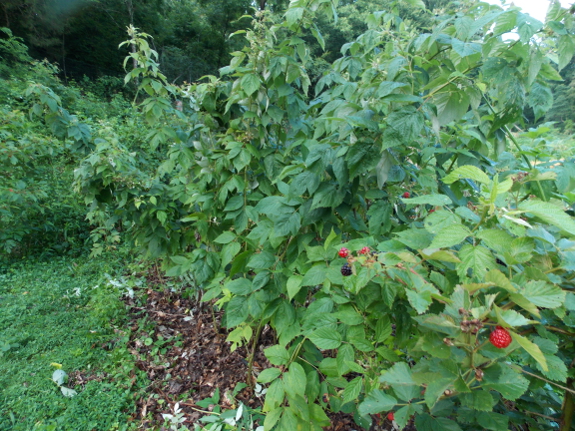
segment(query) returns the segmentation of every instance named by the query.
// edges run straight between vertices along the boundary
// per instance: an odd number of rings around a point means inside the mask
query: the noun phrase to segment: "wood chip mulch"
[[[185,298],[179,293],[162,290],[148,289],[146,293],[147,298],[145,304],[128,298],[131,315],[131,328],[134,335],[130,341],[129,350],[135,358],[137,367],[146,373],[150,382],[146,395],[137,400],[137,413],[133,420],[140,423],[142,429],[161,429],[163,422],[162,413],[173,413],[172,408],[178,402],[187,419],[185,425],[191,429],[205,413],[198,411],[207,409],[196,405],[197,402],[213,396],[218,387],[220,394],[220,405],[224,409],[237,408],[232,392],[238,383],[246,383],[248,368],[248,350],[243,346],[231,353],[231,343],[225,341],[228,331],[220,326],[221,313],[213,312],[213,307],[209,304]],[[271,329],[263,329],[253,364],[254,375],[271,366],[263,353],[263,349],[276,343]],[[323,429],[327,431],[359,431],[364,430],[354,423],[352,415],[340,413],[329,414],[332,425]],[[255,409],[263,405],[263,397],[258,397],[250,387],[246,385],[234,398]],[[386,421],[370,430],[393,430],[392,426]],[[166,342],[158,341],[160,334]]]

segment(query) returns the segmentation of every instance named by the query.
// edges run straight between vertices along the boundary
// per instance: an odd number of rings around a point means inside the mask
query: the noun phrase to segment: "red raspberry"
[[[495,330],[491,333],[489,339],[492,344],[497,348],[505,348],[509,346],[512,340],[511,336],[508,331],[500,326],[497,326]]]
[[[436,211],[435,209],[430,209],[428,212],[428,214],[430,214]]]
[[[338,253],[340,257],[345,258],[349,255],[349,250],[346,248],[344,247],[340,249]]]
[[[363,255],[364,254],[368,254],[370,252],[370,248],[366,246],[362,248],[358,253]]]
[[[394,421],[394,414],[393,412],[389,412],[387,415],[387,419],[390,421]]]
[[[404,192],[402,196],[402,197],[408,199],[406,198],[410,198],[410,193],[408,192]]]

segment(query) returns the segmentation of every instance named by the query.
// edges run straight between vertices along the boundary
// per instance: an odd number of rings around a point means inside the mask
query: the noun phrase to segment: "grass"
[[[129,429],[128,418],[134,407],[133,399],[142,380],[135,373],[132,359],[126,347],[129,333],[121,327],[126,318],[125,308],[120,299],[120,288],[107,282],[106,273],[114,274],[122,266],[107,256],[100,259],[86,259],[57,258],[46,262],[30,261],[0,268],[0,430],[96,431]],[[51,364],[59,364],[69,374],[80,371],[88,382],[74,388],[79,394],[70,398],[65,397],[51,378],[57,367]]]

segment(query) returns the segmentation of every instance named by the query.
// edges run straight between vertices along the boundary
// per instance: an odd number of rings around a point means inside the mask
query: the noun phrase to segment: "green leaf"
[[[375,389],[367,395],[363,401],[359,404],[358,409],[358,413],[362,416],[366,416],[370,414],[374,414],[389,411],[396,405],[397,401],[395,398],[378,389]]]
[[[233,293],[237,295],[247,295],[252,292],[253,288],[252,281],[244,278],[240,278],[226,283],[225,287]]]
[[[274,264],[276,259],[274,255],[266,251],[263,251],[260,253],[252,256],[247,264],[247,267],[255,269],[268,269]]]
[[[428,248],[432,238],[430,234],[424,229],[411,228],[407,230],[396,233],[396,239],[402,243],[413,249],[418,250]]]
[[[479,412],[476,416],[478,424],[482,426],[485,429],[493,431],[508,431],[508,417],[502,414],[497,413],[493,412]]]
[[[429,409],[433,408],[439,399],[449,387],[453,385],[455,381],[455,378],[437,378],[432,381],[428,383],[424,396],[425,403],[426,403]]]
[[[488,185],[491,184],[491,181],[487,175],[480,169],[474,166],[470,165],[466,165],[459,167],[454,170],[442,180],[445,184],[451,184],[461,179],[470,179],[474,181]]]
[[[272,365],[286,365],[290,358],[289,354],[285,348],[279,345],[275,345],[264,349],[264,353],[267,358]]]
[[[281,370],[277,368],[267,368],[260,373],[257,378],[257,381],[261,383],[269,383],[273,381],[278,378],[281,374]]]
[[[350,370],[350,366],[346,363],[355,361],[355,355],[354,348],[349,344],[343,344],[338,350],[336,360],[337,358],[337,366],[339,374],[342,375],[347,374]]]
[[[400,198],[404,203],[410,205],[422,205],[426,204],[434,206],[442,206],[450,204],[452,200],[448,196],[439,194],[430,194],[426,195],[410,198]]]
[[[291,301],[297,294],[301,290],[303,277],[299,275],[291,275],[287,281],[286,286],[287,291],[289,300]]]
[[[523,202],[519,205],[519,209],[531,214],[547,223],[557,227],[566,232],[572,235],[575,235],[575,221],[561,209],[550,203],[537,200],[528,200]]]
[[[528,320],[522,315],[514,310],[503,310],[495,305],[494,304],[494,309],[498,318],[498,322],[501,326],[509,328],[510,327],[516,327],[526,325],[533,323],[533,321]]]
[[[313,403],[309,405],[310,411],[310,418],[313,423],[319,427],[325,427],[329,426],[331,422],[329,418],[324,411],[322,407],[317,404]]]
[[[491,411],[495,402],[492,395],[488,391],[480,390],[475,390],[470,393],[465,393],[460,395],[460,399],[462,406],[465,406],[475,410],[484,411]]]
[[[381,383],[386,383],[392,386],[397,385],[409,385],[407,386],[417,385],[413,379],[412,380],[411,370],[406,363],[401,362],[396,364],[385,372],[379,379]]]
[[[269,431],[273,428],[280,418],[284,410],[284,408],[280,407],[268,412],[266,416],[265,415],[264,426],[264,431]]]
[[[284,388],[287,394],[292,397],[304,396],[306,387],[307,380],[305,372],[303,368],[300,364],[296,362],[292,362],[289,367],[289,371],[284,374],[283,378],[284,384]]]
[[[575,52],[575,43],[571,35],[563,35],[559,37],[557,44],[557,49],[559,56],[558,69],[560,71],[569,64]]]
[[[240,82],[242,88],[248,96],[252,95],[255,92],[260,88],[261,83],[259,78],[256,74],[250,73],[243,76]]]
[[[321,284],[327,279],[327,268],[323,262],[314,266],[307,271],[302,280],[301,283],[302,286],[313,286]]]
[[[358,376],[349,382],[345,389],[343,393],[343,404],[356,400],[361,392],[363,385],[363,378]]]
[[[411,106],[407,106],[394,111],[388,116],[387,121],[388,128],[392,129],[395,137],[404,143],[410,143],[418,137],[424,125],[424,118],[422,112]],[[387,146],[384,137],[383,149],[387,148]]]
[[[461,218],[449,211],[440,210],[434,212],[430,214],[426,217],[424,222],[424,226],[427,231],[432,234],[436,234],[445,228],[455,224],[461,224]]]
[[[568,373],[567,367],[561,358],[553,355],[547,355],[546,353],[545,357],[547,362],[548,368],[547,372],[543,369],[539,363],[536,364],[537,368],[548,378],[552,380],[561,382],[565,383],[567,379]]]
[[[459,244],[464,241],[467,237],[471,235],[471,231],[466,227],[460,224],[456,224],[445,228],[438,232],[429,246],[429,248],[446,248],[454,246]]]
[[[541,281],[531,281],[527,282],[523,289],[520,289],[519,293],[538,307],[551,308],[556,308],[562,306],[565,300],[566,293],[560,288],[540,280]]]
[[[430,292],[417,292],[410,289],[406,289],[407,298],[411,306],[416,310],[418,314],[422,314],[426,312],[432,302],[432,298]]]
[[[513,285],[509,279],[500,271],[497,269],[492,269],[487,272],[484,278],[486,282],[490,282],[502,288],[511,293],[516,293],[517,289]]]
[[[415,426],[418,431],[461,431],[461,429],[457,423],[449,419],[440,417],[436,418],[433,417],[428,414],[417,414],[415,420]]]
[[[513,332],[510,332],[512,339],[518,343],[522,347],[538,362],[541,367],[542,371],[549,371],[546,359],[544,355],[536,344],[527,339],[527,338]]]
[[[529,381],[520,373],[512,369],[506,364],[497,364],[486,369],[484,375],[483,385],[484,389],[491,389],[500,392],[503,397],[512,401],[518,399],[527,389],[529,385]]]
[[[472,269],[472,276],[473,276],[481,280],[485,275],[488,269],[496,269],[496,266],[494,258],[489,250],[482,246],[474,246],[470,244],[466,244],[460,249],[459,256],[461,263],[457,265],[457,269],[458,273],[462,278],[467,276],[467,270]]]
[[[335,349],[340,346],[342,341],[342,337],[340,333],[332,328],[328,327],[323,327],[316,330],[309,335],[309,339],[320,349]]]
[[[311,209],[324,208],[335,208],[339,206],[343,201],[345,195],[343,191],[339,190],[336,183],[323,183],[315,193],[313,198],[312,205]]]
[[[249,314],[248,308],[246,304],[246,298],[242,296],[236,296],[226,305],[226,323],[228,328],[236,326],[246,321]]]
[[[452,38],[452,46],[454,50],[462,58],[482,52],[481,51],[481,45],[477,43],[469,42],[463,42],[458,39]]]

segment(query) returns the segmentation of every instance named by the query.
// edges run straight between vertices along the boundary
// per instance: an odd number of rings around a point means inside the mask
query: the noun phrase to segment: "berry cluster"
[[[348,260],[348,262],[344,264],[341,268],[341,272],[343,276],[349,276],[353,274],[352,263],[356,260],[351,255],[350,250],[344,247],[339,249],[338,254],[339,256]],[[365,255],[369,257],[373,254],[370,247],[365,246],[358,251],[358,255]]]

